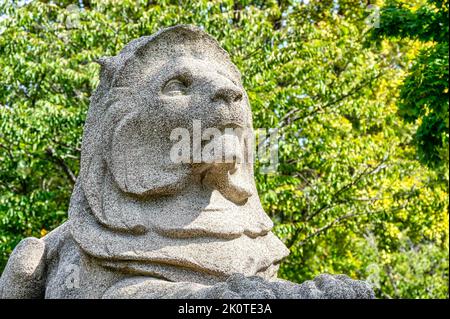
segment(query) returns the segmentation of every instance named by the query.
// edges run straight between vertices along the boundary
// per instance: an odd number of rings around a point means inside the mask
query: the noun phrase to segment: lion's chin
[[[253,237],[250,233],[241,235],[236,234],[234,238],[220,238],[226,233],[230,233],[231,228],[227,229],[222,228],[223,232],[213,237],[201,233],[199,225],[196,233],[191,225],[187,225],[189,236],[183,238],[180,232],[162,235],[152,230],[144,235],[136,235],[126,232],[118,232],[99,225],[86,209],[73,211],[70,222],[71,233],[73,238],[83,251],[105,266],[130,271],[136,274],[149,275],[166,278],[172,281],[179,281],[186,280],[187,274],[190,281],[199,282],[217,282],[233,273],[243,273],[249,276],[258,274],[275,265],[289,253],[282,243],[270,232]],[[211,225],[211,216],[213,221],[225,212],[207,212],[205,221],[209,225],[208,230],[209,235],[211,230],[217,230],[222,221],[218,220],[215,225]],[[227,260],[225,269],[221,260]],[[257,216],[252,216],[252,220],[261,219]],[[185,273],[184,269],[191,269],[189,273]]]

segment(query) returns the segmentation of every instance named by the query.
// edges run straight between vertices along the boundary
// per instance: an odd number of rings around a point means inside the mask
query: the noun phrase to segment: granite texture
[[[290,252],[271,231],[273,224],[263,210],[255,186],[253,169],[251,139],[245,142],[246,147],[229,150],[227,146],[234,145],[236,136],[226,133],[229,128],[252,132],[252,118],[247,96],[241,82],[241,75],[226,53],[215,40],[200,29],[192,26],[179,25],[130,42],[117,56],[98,59],[101,66],[99,86],[93,95],[84,129],[80,173],[71,198],[68,221],[41,239],[25,238],[15,249],[0,280],[0,298],[373,298],[373,292],[366,283],[343,276],[321,275],[300,285],[277,279],[278,264]],[[183,127],[194,140],[188,161],[174,161],[172,152],[174,144],[173,133]],[[232,160],[217,161],[215,152],[206,152],[198,158],[196,151],[221,144],[227,149]],[[215,128],[221,135],[215,139],[204,139],[195,145],[196,127],[199,123],[204,128]]]

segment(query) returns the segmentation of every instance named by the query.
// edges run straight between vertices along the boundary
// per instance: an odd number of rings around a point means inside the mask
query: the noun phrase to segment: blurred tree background
[[[324,272],[341,273],[372,282],[379,298],[449,298],[448,151],[448,1],[275,0],[271,1],[104,1],[0,1],[0,272],[17,242],[28,236],[41,237],[66,220],[71,191],[78,172],[82,131],[91,93],[98,83],[99,66],[94,61],[98,57],[116,54],[132,39],[153,33],[161,28],[181,23],[197,24],[219,40],[241,71],[253,110],[255,127],[279,129],[279,164],[276,174],[257,174],[257,184],[265,210],[274,221],[276,233],[292,252],[281,266],[279,276],[299,283]]]

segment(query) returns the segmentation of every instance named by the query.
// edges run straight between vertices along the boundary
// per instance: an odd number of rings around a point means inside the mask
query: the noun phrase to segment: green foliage
[[[433,167],[442,166],[447,170],[449,147],[449,94],[448,90],[449,76],[448,62],[449,58],[449,9],[447,0],[431,0],[414,10],[405,4],[393,0],[382,10],[380,20],[380,28],[376,28],[373,33],[375,37],[411,38],[430,43],[431,46],[424,46],[411,68],[402,88],[400,96],[399,112],[407,121],[419,123],[415,138],[419,151],[419,155],[422,161]]]
[[[277,128],[280,138],[278,171],[271,174],[258,173],[264,163],[257,164],[257,183],[264,207],[275,223],[275,231],[291,250],[291,254],[280,267],[280,276],[299,282],[309,279],[322,272],[343,273],[374,282],[378,296],[388,298],[448,298],[448,173],[430,169],[419,161],[414,141],[434,130],[422,131],[416,122],[405,121],[403,116],[420,117],[422,125],[431,112],[439,119],[426,125],[431,127],[443,118],[437,103],[442,83],[437,71],[449,65],[439,57],[442,48],[405,39],[385,40],[375,43],[367,34],[372,30],[364,21],[368,13],[365,7],[352,1],[266,1],[184,2],[180,7],[177,1],[131,1],[82,1],[83,9],[77,9],[79,1],[33,2],[26,5],[4,3],[0,5],[0,64],[2,68],[0,83],[0,237],[1,270],[17,241],[26,236],[41,236],[64,221],[74,180],[78,172],[82,128],[91,93],[98,83],[98,65],[92,62],[98,57],[116,54],[130,40],[178,23],[198,24],[221,42],[241,71],[253,110],[255,127]],[[427,112],[423,113],[422,104],[411,107],[405,103],[420,102],[416,95],[409,99],[406,94],[417,94],[426,100]],[[433,154],[438,141],[418,154]],[[412,75],[429,79],[419,87]],[[426,31],[430,40],[438,41],[434,31]],[[425,53],[434,64],[426,66]],[[412,68],[407,69],[418,54],[418,59]],[[449,162],[440,154],[440,161]]]

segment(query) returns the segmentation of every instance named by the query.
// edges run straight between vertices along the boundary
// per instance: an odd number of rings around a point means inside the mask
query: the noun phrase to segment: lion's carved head
[[[216,128],[221,132],[229,128],[252,129],[251,111],[246,93],[241,83],[240,74],[226,53],[215,40],[198,28],[183,25],[162,30],[154,35],[133,40],[116,56],[101,59],[100,84],[93,96],[84,130],[80,175],[72,201],[70,218],[78,220],[73,229],[74,236],[83,249],[95,256],[130,260],[129,251],[139,252],[133,259],[154,260],[162,262],[156,251],[168,248],[161,244],[164,237],[168,246],[176,246],[173,241],[190,239],[202,244],[216,238],[219,243],[238,240],[247,242],[253,238],[261,244],[270,235],[270,242],[277,252],[267,254],[251,273],[270,266],[286,254],[284,246],[270,233],[272,223],[261,207],[254,182],[252,162],[213,164],[201,162],[174,162],[170,155],[174,144],[170,134],[178,128],[186,128],[192,137],[198,120],[204,128]],[[102,232],[107,248],[92,248],[89,241],[94,239],[96,232]],[[118,234],[122,234],[121,243],[113,246]],[[244,152],[247,159],[252,158],[247,146]],[[163,256],[171,255],[166,250]],[[152,242],[159,242],[149,248]],[[84,209],[79,208],[81,201]]]

